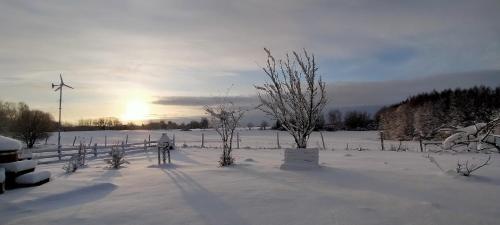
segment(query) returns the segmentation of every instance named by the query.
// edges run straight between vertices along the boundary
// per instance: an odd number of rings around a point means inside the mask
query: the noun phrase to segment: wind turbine
[[[62,74],[60,74],[60,82],[61,83],[57,84],[52,83],[52,89],[54,89],[54,91],[59,91],[59,109],[58,128],[58,150],[59,160],[61,160],[61,128],[62,130],[61,121],[61,112],[62,106],[61,108],[62,100],[62,93],[63,87],[67,87],[71,89],[75,89],[74,88],[70,86],[65,84],[62,77]]]

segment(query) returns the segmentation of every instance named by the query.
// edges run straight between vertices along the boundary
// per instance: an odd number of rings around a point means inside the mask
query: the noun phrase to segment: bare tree
[[[327,102],[326,91],[326,85],[317,73],[318,69],[314,55],[311,55],[304,49],[302,56],[294,51],[291,57],[288,53],[284,60],[276,60],[268,49],[264,48],[267,55],[266,65],[263,69],[270,81],[261,86],[255,86],[259,92],[258,94],[261,104],[258,108],[275,119],[281,122],[283,127],[293,136],[298,148],[307,148],[307,143],[310,135],[313,131],[320,116]]]
[[[232,143],[235,130],[243,116],[246,111],[241,108],[237,107],[231,102],[223,100],[223,102],[215,105],[209,106],[205,106],[205,111],[210,115],[211,119],[212,125],[220,136],[223,144],[223,151],[219,162],[221,166],[227,166],[233,164],[234,160],[231,155],[232,151]]]
[[[32,148],[38,139],[39,140],[44,139],[50,136],[50,132],[53,128],[54,123],[52,118],[50,114],[37,110],[31,110],[27,107],[20,107],[19,111],[14,123],[12,130],[15,136],[19,138],[25,142],[28,148]]]
[[[269,125],[267,121],[263,120],[260,125],[260,130],[266,130],[266,129]]]

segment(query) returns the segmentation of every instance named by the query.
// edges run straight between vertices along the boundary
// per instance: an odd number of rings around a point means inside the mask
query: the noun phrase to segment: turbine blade
[[[62,76],[62,74],[60,74],[60,80],[61,84],[64,84]]]
[[[74,88],[68,85],[64,84],[63,85],[69,88],[74,89]]]
[[[61,86],[57,87],[54,91],[57,91],[61,89]]]

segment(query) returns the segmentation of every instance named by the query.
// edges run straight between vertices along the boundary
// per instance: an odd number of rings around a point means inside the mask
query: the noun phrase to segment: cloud
[[[405,80],[347,82],[332,83],[328,85],[328,93],[330,102],[333,106],[344,107],[366,105],[384,105],[393,104],[403,100],[410,96],[425,92],[429,92],[435,90],[439,91],[444,89],[465,88],[476,86],[500,87],[500,70],[493,70],[487,71],[468,72],[453,74],[436,75]]]
[[[409,80],[431,74],[455,73],[500,68],[500,20],[500,2],[495,0],[424,0],[420,1],[366,0],[280,0],[272,1],[262,0],[240,1],[223,0],[181,1],[158,0],[146,1],[131,0],[113,1],[0,1],[0,92],[1,98],[36,104],[55,113],[57,107],[53,107],[53,93],[45,88],[62,72],[67,80],[77,87],[73,104],[80,104],[74,115],[81,114],[90,100],[97,105],[105,105],[128,93],[130,89],[137,89],[152,96],[205,96],[214,95],[233,84],[236,88],[235,95],[253,95],[252,84],[263,82],[259,66],[264,64],[265,57],[262,47],[269,47],[277,57],[282,57],[285,52],[305,48],[316,54],[324,79],[334,85],[342,81],[341,90],[352,87],[369,88],[351,81],[372,81]],[[397,98],[387,95],[381,100],[355,92],[349,94],[353,100],[342,100],[348,98],[342,92],[332,97],[333,103],[348,105],[354,102],[389,102]],[[91,112],[105,116],[110,111],[98,106]]]
[[[258,101],[257,97],[253,96],[238,96],[218,97],[196,96],[171,96],[169,97],[160,97],[159,99],[152,102],[154,104],[164,105],[179,106],[202,106],[219,104],[223,102],[232,102],[238,105],[257,105]]]
[[[485,71],[467,72],[455,74],[448,74],[429,76],[406,80],[372,81],[345,82],[331,83],[327,84],[327,93],[329,101],[329,107],[342,108],[365,106],[381,106],[396,103],[405,99],[410,96],[425,92],[438,91],[446,89],[465,88],[476,86],[500,87],[500,70],[494,70],[492,71]],[[152,103],[163,105],[190,106],[200,106],[217,104],[223,101],[223,97],[191,96],[174,96],[170,97],[161,97]],[[259,101],[256,96],[230,96],[226,99],[239,105],[257,105]]]

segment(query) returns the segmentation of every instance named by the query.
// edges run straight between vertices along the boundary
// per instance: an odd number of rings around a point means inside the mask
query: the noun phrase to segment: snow
[[[7,151],[18,150],[22,148],[22,145],[20,141],[8,137],[2,136],[0,134],[0,151]]]
[[[486,158],[484,154],[441,154],[409,152],[394,152],[374,150],[356,151],[334,150],[320,151],[320,169],[299,171],[279,170],[283,157],[283,150],[255,150],[243,149],[234,151],[237,165],[223,168],[217,167],[221,149],[182,148],[171,153],[173,165],[157,166],[155,150],[126,156],[130,164],[119,170],[109,169],[102,159],[90,160],[88,166],[68,175],[61,169],[62,164],[48,164],[38,166],[53,173],[51,182],[38,187],[11,190],[0,196],[0,217],[3,224],[144,224],[204,224],[231,225],[264,224],[268,225],[287,224],[340,224],[498,224],[500,203],[500,155],[492,154],[491,164],[478,171],[471,177],[460,177],[448,172],[455,169],[457,160]],[[443,172],[429,160],[429,155],[443,168]]]
[[[42,181],[50,178],[51,174],[49,171],[37,171],[25,174],[24,174],[16,178],[16,183],[21,184],[35,184]]]
[[[22,160],[24,161],[20,161],[8,163],[4,163],[0,164],[0,167],[6,169],[6,171],[11,172],[15,172],[15,173],[30,169],[34,169],[37,165],[37,161],[35,160]]]
[[[5,179],[5,169],[4,168],[0,168],[0,183],[4,183]]]

